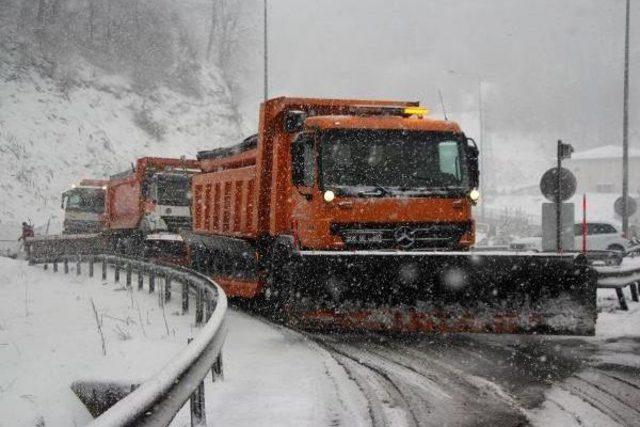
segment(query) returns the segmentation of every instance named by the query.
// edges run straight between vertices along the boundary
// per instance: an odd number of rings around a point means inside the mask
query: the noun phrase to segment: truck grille
[[[165,216],[161,216],[167,226],[169,232],[177,232],[181,230],[187,229],[191,229],[192,222],[191,217],[166,216]]]
[[[405,250],[428,249],[456,249],[463,234],[470,232],[472,228],[472,222],[462,222],[458,223],[406,223],[384,224],[369,223],[331,224],[331,232],[342,237],[347,249],[394,249]]]

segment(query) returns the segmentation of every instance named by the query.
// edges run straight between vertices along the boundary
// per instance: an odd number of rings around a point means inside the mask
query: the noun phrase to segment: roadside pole
[[[562,141],[558,139],[557,148],[557,174],[556,195],[555,199],[556,207],[556,244],[557,252],[560,253],[562,252],[562,234],[561,213],[562,203],[560,194],[562,186],[561,168],[562,154]]]
[[[629,113],[629,38],[630,16],[630,0],[626,0],[625,45],[624,81],[623,129],[623,170],[622,193],[623,206],[622,217],[622,224],[624,236],[628,239],[629,233],[628,194],[629,169],[628,162],[628,135]]]

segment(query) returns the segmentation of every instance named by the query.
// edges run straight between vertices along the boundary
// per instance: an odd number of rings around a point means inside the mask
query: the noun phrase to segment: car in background
[[[624,251],[632,245],[631,241],[622,236],[621,232],[617,227],[610,223],[604,222],[586,222],[587,231],[587,251],[611,250],[612,251]],[[542,252],[542,236],[536,236],[534,237],[526,237],[514,239],[509,246],[510,250],[515,251],[525,251]],[[576,250],[581,250],[582,246],[583,225],[579,223],[574,225],[575,247]]]

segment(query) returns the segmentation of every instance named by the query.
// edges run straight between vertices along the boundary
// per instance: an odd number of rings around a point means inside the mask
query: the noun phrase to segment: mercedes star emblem
[[[402,226],[397,228],[394,233],[394,237],[399,246],[403,248],[408,248],[412,247],[415,243],[415,236],[414,238],[415,231],[406,226]]]

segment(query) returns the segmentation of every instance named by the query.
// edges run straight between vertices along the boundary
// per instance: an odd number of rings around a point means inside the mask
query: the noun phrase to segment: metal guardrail
[[[628,286],[631,292],[632,301],[639,302],[640,274],[640,265],[628,266],[619,263],[618,265],[594,265],[593,267],[596,271],[598,275],[597,287],[603,289],[615,289],[619,302],[621,310],[628,310],[628,305],[624,296],[623,289]]]
[[[62,262],[65,274],[69,272],[69,264],[75,264],[76,274],[80,274],[84,263],[88,264],[89,276],[93,276],[95,263],[100,263],[102,279],[107,279],[108,264],[114,267],[114,280],[119,283],[121,272],[124,272],[126,287],[132,287],[132,273],[137,273],[137,289],[143,289],[145,274],[148,278],[149,293],[155,292],[157,278],[164,278],[164,283],[158,283],[158,291],[165,302],[171,299],[173,281],[181,283],[182,313],[188,313],[191,298],[195,296],[195,323],[202,326],[199,334],[189,343],[185,349],[153,376],[93,421],[91,426],[168,425],[187,401],[191,398],[191,425],[206,425],[204,380],[211,370],[213,380],[222,375],[222,349],[227,332],[225,318],[227,307],[226,295],[217,284],[205,276],[186,268],[161,265],[136,259],[110,255],[91,255],[83,257],[78,255],[57,255],[59,256],[31,258],[30,264],[43,264],[46,270],[50,263],[54,272]]]

